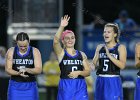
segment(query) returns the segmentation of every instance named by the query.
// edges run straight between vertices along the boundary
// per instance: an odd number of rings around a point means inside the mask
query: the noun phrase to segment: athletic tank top
[[[118,67],[107,57],[105,47],[102,47],[100,51],[99,52],[99,68],[98,68],[96,73],[97,75],[102,74],[116,75],[120,75],[120,68]],[[120,44],[116,44],[116,46],[112,47],[114,48],[109,49],[110,54],[114,57],[119,60],[119,55],[118,48]]]
[[[29,46],[27,51],[26,54],[22,55],[19,53],[19,50],[17,46],[14,48],[13,59],[13,64],[12,69],[16,71],[19,71],[20,68],[34,68],[34,62],[33,51],[33,47]],[[19,76],[13,75],[11,77],[11,79],[19,82],[31,82],[36,81],[35,75],[33,75],[29,73],[25,72],[25,75],[28,75],[30,77],[25,78],[21,76],[17,75]]]
[[[69,55],[65,49],[64,51],[64,55],[62,60],[59,65],[60,67],[61,73],[60,78],[63,79],[70,79],[68,76],[69,73],[70,75],[70,72],[75,71],[79,71],[77,70],[82,71],[83,71],[84,67],[82,61],[83,63],[83,59],[82,56],[80,52],[76,50],[76,55],[72,56],[70,54]],[[78,79],[83,79],[84,77],[79,75],[77,78]]]

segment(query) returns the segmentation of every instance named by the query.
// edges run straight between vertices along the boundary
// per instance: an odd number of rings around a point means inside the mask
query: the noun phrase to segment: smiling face
[[[105,27],[104,29],[104,33],[103,34],[105,42],[108,43],[112,41],[114,42],[115,40],[115,38],[117,34],[114,32],[113,27]]]
[[[73,32],[69,32],[71,33],[67,33],[62,41],[63,45],[67,48],[73,48],[75,43],[75,36]]]
[[[28,40],[23,40],[25,41],[17,41],[17,44],[20,52],[25,53],[27,51],[29,44]]]

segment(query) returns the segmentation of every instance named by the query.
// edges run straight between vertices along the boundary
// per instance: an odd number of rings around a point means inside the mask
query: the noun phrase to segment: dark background
[[[140,22],[140,17],[139,19],[140,12],[140,8],[139,3],[140,5],[140,0],[106,0],[83,0],[84,2],[83,1],[84,10],[89,12],[87,13],[83,11],[84,19],[84,24],[87,24],[91,22],[92,20],[92,15],[96,14],[100,14],[103,18],[105,20],[109,22],[111,22],[118,17],[118,13],[123,9],[127,10],[129,14],[129,17],[133,18],[136,22],[138,25]],[[0,0],[0,45],[6,46],[7,48],[7,27],[8,11],[8,0]],[[71,20],[68,28],[71,29],[75,31],[76,23],[76,9],[77,3],[76,5],[76,0],[64,0],[64,14],[68,14],[71,15]]]

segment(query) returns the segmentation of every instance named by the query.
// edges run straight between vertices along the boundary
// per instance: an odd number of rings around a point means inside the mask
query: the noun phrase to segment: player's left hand
[[[80,71],[74,71],[72,72],[69,73],[71,74],[67,75],[71,78],[77,78],[79,75]]]

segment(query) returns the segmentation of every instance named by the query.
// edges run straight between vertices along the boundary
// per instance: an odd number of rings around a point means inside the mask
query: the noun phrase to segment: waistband
[[[104,77],[120,77],[120,75],[112,75],[104,74],[100,74],[97,76]]]
[[[59,78],[64,79],[83,79],[85,78],[81,76],[81,77],[78,76],[77,78],[73,78],[62,76]]]
[[[36,80],[36,78],[34,77],[23,78],[19,78],[11,77],[11,80],[18,82],[35,82]]]

